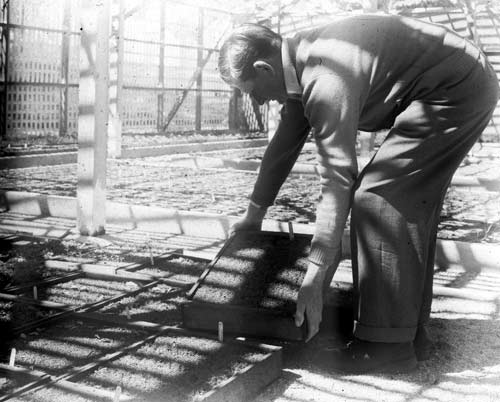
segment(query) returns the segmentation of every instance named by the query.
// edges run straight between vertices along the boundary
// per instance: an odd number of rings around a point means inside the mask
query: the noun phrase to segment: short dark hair
[[[225,82],[230,83],[236,79],[243,81],[253,78],[256,75],[252,65],[256,60],[270,57],[277,52],[280,52],[282,39],[280,35],[268,28],[258,24],[252,24],[248,23],[240,26],[235,29],[224,42],[220,50],[218,63],[220,76]]]

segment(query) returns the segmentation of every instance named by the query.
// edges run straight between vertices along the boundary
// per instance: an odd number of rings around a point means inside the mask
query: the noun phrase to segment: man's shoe
[[[413,342],[414,349],[416,357],[418,361],[424,361],[429,359],[431,355],[432,343],[426,327],[422,325],[423,326],[418,326],[415,338]]]
[[[361,340],[356,338],[343,349],[337,351],[333,357],[333,368],[343,372],[356,374],[371,373],[404,373],[415,369],[417,365],[417,361],[412,342],[400,343],[390,343],[370,342]]]

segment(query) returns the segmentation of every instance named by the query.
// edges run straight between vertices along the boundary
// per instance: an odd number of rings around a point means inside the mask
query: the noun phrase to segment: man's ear
[[[273,66],[268,62],[263,60],[256,60],[253,64],[253,66],[257,73],[262,73],[273,76],[275,75],[275,70]]]

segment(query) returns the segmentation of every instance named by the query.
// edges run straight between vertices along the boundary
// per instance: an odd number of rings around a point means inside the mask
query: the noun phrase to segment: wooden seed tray
[[[306,332],[306,326],[296,327],[293,318],[295,312],[297,295],[307,268],[307,258],[309,254],[311,235],[296,234],[291,238],[288,233],[263,232],[239,232],[230,238],[219,253],[189,292],[191,301],[183,305],[183,324],[188,328],[217,331],[219,322],[223,323],[224,331],[241,335],[299,341],[304,339]]]

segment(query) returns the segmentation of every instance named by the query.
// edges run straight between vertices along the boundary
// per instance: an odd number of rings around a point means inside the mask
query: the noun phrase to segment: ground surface
[[[411,374],[388,376],[374,375],[350,376],[328,370],[329,353],[344,341],[324,331],[306,346],[291,347],[286,354],[285,369],[282,377],[257,398],[259,402],[343,401],[471,401],[500,401],[500,272],[481,268],[466,271],[453,268],[436,273],[436,287],[468,290],[467,297],[435,296],[430,326],[434,342],[431,359],[420,364],[417,370]],[[172,166],[172,157],[163,157],[109,161],[109,198],[114,201],[238,215],[243,212],[256,175],[248,172],[186,169]],[[472,188],[451,188],[445,200],[439,237],[496,244],[500,243],[499,227],[500,211],[498,193]],[[54,255],[68,253],[69,249],[79,257],[119,261],[125,253],[147,259],[152,251],[156,257],[167,248],[174,249],[188,245],[193,248],[220,247],[207,241],[171,238],[167,235],[122,231],[112,227],[103,243],[85,242],[67,243],[64,247],[55,249]],[[76,192],[76,165],[0,171],[0,188],[5,189],[74,196]],[[317,178],[292,176],[284,186],[276,202],[269,212],[271,218],[301,222],[314,222],[314,207],[318,191]],[[0,283],[6,284],[10,275],[18,275],[21,280],[26,280],[26,262],[47,257],[24,258],[30,254],[26,251],[18,255],[2,251],[3,270],[0,274]],[[12,227],[34,224],[61,229],[59,233],[69,233],[74,226],[74,222],[62,219],[24,217],[3,213],[0,217]],[[458,174],[497,177],[500,171],[499,159],[479,158],[460,167]],[[126,301],[109,307],[114,314],[157,314],[144,300],[136,299],[132,309],[125,311]],[[264,149],[212,153],[213,157],[258,159]],[[343,268],[338,271],[333,286],[349,286],[350,274],[348,262],[343,262]],[[311,162],[313,157],[306,152],[300,158],[300,162]],[[18,259],[21,268],[13,269],[7,262]],[[30,317],[40,314],[36,309],[25,313]],[[157,307],[169,309],[158,302]],[[43,269],[36,274],[43,277]]]
[[[180,307],[186,300],[183,293],[165,284],[159,284],[139,293],[109,304],[99,310],[104,317],[104,323],[94,323],[78,316],[65,321],[29,329],[16,336],[12,331],[30,321],[46,317],[54,311],[4,300],[0,301],[0,335],[1,363],[7,362],[11,346],[17,349],[16,366],[60,376],[67,374],[121,348],[144,339],[152,333],[113,325],[111,320],[115,317],[128,321],[146,321],[163,325],[177,325],[181,322]],[[168,393],[168,400],[174,402],[193,401],[220,384],[266,357],[267,352],[240,344],[224,343],[198,336],[166,333],[116,359],[102,364],[81,377],[79,383],[112,393],[119,385],[124,394],[142,401],[163,401]],[[118,255],[113,247],[90,246],[81,241],[2,236],[0,240],[2,289],[35,281],[68,274],[65,270],[47,269],[46,264],[55,261],[106,263],[114,267],[143,263],[132,271],[157,275],[171,279],[194,282],[208,265],[206,260],[176,255],[163,257],[157,251],[145,258],[134,251],[123,251]],[[87,278],[78,278],[38,289],[37,300],[61,303],[79,307],[138,289],[139,283]],[[43,389],[12,399],[22,401],[90,401],[95,400],[82,394],[60,391],[57,387]],[[0,394],[8,393],[24,383],[0,376]],[[33,291],[29,288],[22,295],[31,299]],[[151,256],[157,261],[151,266]]]
[[[256,176],[254,172],[219,169],[198,169],[176,166],[172,163],[178,156],[162,156],[123,160],[109,160],[107,168],[107,195],[109,200],[132,204],[149,205],[187,210],[237,215],[241,215],[245,210]],[[439,238],[480,242],[500,242],[500,205],[497,192],[487,191],[481,188],[463,187],[451,187],[446,197],[441,217]],[[15,190],[76,197],[77,175],[77,164],[5,170],[0,170],[0,188],[4,190]],[[315,205],[319,194],[319,179],[315,176],[291,175],[284,184],[274,205],[268,210],[267,218],[305,223],[315,222]],[[456,174],[471,177],[479,176],[497,179],[500,174],[500,147],[497,158],[487,157],[469,159],[473,162],[464,163]],[[264,147],[247,150],[233,150],[194,154],[229,159],[258,160],[264,152]],[[306,149],[299,158],[299,162],[314,163],[314,151]],[[492,148],[492,154],[498,149]]]

